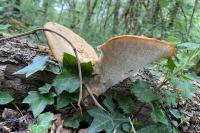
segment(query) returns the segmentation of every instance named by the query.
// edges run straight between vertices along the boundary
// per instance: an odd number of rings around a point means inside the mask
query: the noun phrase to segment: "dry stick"
[[[78,104],[79,107],[81,112],[82,112],[82,109],[80,105],[82,98],[82,75],[80,61],[78,56],[77,51],[73,44],[66,38],[62,35],[52,30],[44,28],[40,28],[24,33],[10,37],[5,38],[1,38],[0,41],[3,41],[12,39],[24,36],[27,36],[31,34],[34,34],[39,31],[46,31],[51,32],[56,34],[62,38],[69,43],[73,50],[75,54],[77,60],[78,66],[79,77],[80,83],[80,90]],[[93,94],[89,88],[86,90],[88,90],[92,93],[89,93],[92,98],[94,101],[97,107],[102,108],[103,108],[98,102],[95,98]]]
[[[107,110],[103,108],[98,102],[94,96],[92,92],[88,86],[86,84],[86,88],[89,94],[93,100],[96,106],[105,111]]]

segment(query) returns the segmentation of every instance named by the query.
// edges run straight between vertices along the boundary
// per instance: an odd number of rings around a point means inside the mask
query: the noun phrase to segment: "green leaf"
[[[78,74],[78,64],[75,56],[73,56],[67,53],[64,53],[63,60],[63,67],[69,71],[75,74]],[[93,69],[91,61],[85,63],[81,63],[81,69],[84,77],[85,76],[91,76],[93,71]]]
[[[13,98],[9,93],[0,91],[0,105],[7,104],[14,100]]]
[[[37,116],[44,110],[47,105],[52,105],[54,102],[54,98],[55,94],[53,93],[48,93],[43,95],[36,91],[31,91],[27,94],[29,95],[23,100],[23,103],[26,103],[30,105],[32,111],[34,116],[36,117]]]
[[[32,63],[18,71],[13,74],[25,74],[26,76],[27,77],[28,77],[33,74],[37,72],[37,71],[41,71],[45,69],[46,65],[46,63],[49,57],[47,56],[36,56],[35,58],[34,56]]]
[[[195,82],[200,82],[200,76],[195,75],[197,74],[190,73],[185,75],[184,75],[187,79],[197,81]]]
[[[75,119],[69,119],[71,118],[64,120],[64,125],[65,127],[69,127],[74,128],[74,129],[79,127],[79,121]]]
[[[169,91],[165,91],[164,95],[165,94],[167,104],[171,107],[177,107],[177,95],[176,94]]]
[[[172,73],[173,71],[176,66],[173,60],[170,58],[169,60],[168,58],[167,65],[168,68]]]
[[[172,133],[172,129],[170,127],[158,124],[159,125],[153,125],[145,127],[141,129],[137,130],[137,133]]]
[[[179,110],[175,109],[169,109],[169,111],[174,117],[178,119],[181,118],[181,114],[180,114]]]
[[[9,29],[8,28],[12,25],[8,24],[0,24],[0,31],[4,31]]]
[[[32,132],[30,133],[46,133],[51,126],[51,125],[53,118],[53,114],[49,112],[41,114],[40,114],[37,119],[37,123],[35,124],[31,124],[28,126],[28,130]]]
[[[57,98],[56,109],[60,109],[68,105],[72,102],[78,101],[78,94],[76,93],[72,93],[62,92],[61,94],[57,96]]]
[[[49,93],[50,88],[51,90],[52,85],[47,83],[46,84],[39,88],[38,88],[40,92],[40,94],[44,94]]]
[[[108,110],[108,111],[113,112],[115,111],[113,110],[117,107],[116,106],[113,101],[110,97],[106,97],[103,102],[103,103],[106,107]]]
[[[159,0],[161,8],[162,7],[167,7],[171,1],[169,0]]]
[[[61,68],[59,66],[51,65],[47,65],[45,69],[47,71],[51,72],[55,74],[60,74]]]
[[[131,127],[130,123],[125,123],[121,125],[123,126],[122,127],[123,131],[125,131],[127,133],[131,133]]]
[[[168,125],[168,121],[166,116],[164,112],[157,103],[153,103],[151,104],[152,106],[152,110],[151,117],[153,121],[157,123],[158,122],[162,123],[163,124]]]
[[[200,48],[200,44],[188,42],[184,43],[182,43],[178,45],[178,46],[186,48],[189,50],[195,50]]]
[[[65,119],[64,122],[64,126],[68,128],[70,127],[76,129],[74,128],[78,128],[80,124],[79,124],[81,120],[81,116],[82,117],[80,113],[81,112],[75,112],[73,115],[73,117]]]
[[[121,109],[122,109],[124,113],[129,114],[127,113],[132,113],[133,111],[133,107],[134,109],[133,104],[134,102],[131,97],[119,97],[121,98],[117,99],[118,104]]]
[[[88,112],[93,118],[93,120],[89,128],[88,129],[88,133],[95,133],[99,132],[104,131],[107,133],[112,133],[112,132],[115,128],[117,131],[118,132],[116,133],[121,132],[121,125],[126,122],[129,122],[127,118],[124,118],[126,117],[116,112],[110,113],[104,111],[99,109],[91,109],[93,110],[89,110]]]
[[[181,40],[180,39],[173,36],[169,36],[166,40],[168,42],[173,44],[177,44],[181,42]]]
[[[185,99],[190,99],[191,98],[193,93],[196,92],[196,89],[188,82],[181,79],[179,79],[175,77],[174,76],[171,80],[172,85],[176,88],[180,89],[181,91],[181,96]]]
[[[64,69],[63,68],[63,72],[61,74],[57,75],[55,79],[54,79],[52,84],[55,88],[55,90],[58,95],[62,93],[64,91],[70,92],[70,93],[74,92],[78,89],[80,85],[80,81],[79,80],[78,75],[76,75],[72,73],[71,74],[68,70]]]
[[[142,102],[148,102],[146,103],[156,100],[156,97],[154,93],[150,87],[150,86],[147,82],[139,80],[137,80],[134,84],[132,88],[131,89],[131,93],[135,95],[139,101],[140,100]]]

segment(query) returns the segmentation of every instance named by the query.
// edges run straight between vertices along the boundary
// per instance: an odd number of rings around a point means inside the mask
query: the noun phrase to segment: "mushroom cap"
[[[44,25],[45,30],[46,29],[49,29],[54,31],[62,35],[72,43],[76,49],[81,63],[91,61],[97,59],[97,55],[95,51],[85,40],[75,33],[67,28],[59,24],[51,22],[49,22]],[[60,62],[62,62],[64,52],[69,54],[75,56],[75,54],[72,48],[68,42],[67,42],[62,38],[54,33],[48,32],[50,31],[45,31],[45,35],[47,39],[48,45],[51,50],[54,57]]]
[[[131,76],[139,70],[142,69],[147,64],[151,63],[156,60],[163,57],[165,58],[169,58],[175,54],[176,50],[176,48],[170,44],[159,40],[145,37],[141,36],[127,35],[123,35],[125,36],[120,36],[112,38],[99,47],[102,52],[97,64],[98,64],[99,70],[101,74],[100,82],[105,85],[105,88],[109,88],[118,83]]]

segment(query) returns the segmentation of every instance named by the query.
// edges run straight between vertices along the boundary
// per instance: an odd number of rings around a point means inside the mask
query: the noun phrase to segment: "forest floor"
[[[12,104],[4,105],[0,105],[0,133],[28,133],[27,128],[28,130],[28,125],[35,122],[36,120],[33,116],[28,110],[28,106],[24,104],[20,103],[10,103]],[[197,91],[193,96],[191,100],[186,101],[182,100],[179,101],[178,109],[179,109],[181,113],[185,118],[182,123],[179,127],[180,132],[187,133],[196,133],[200,131],[200,83],[194,82],[190,82],[196,87]],[[44,111],[50,111],[55,113],[52,125],[50,129],[49,130],[50,133],[73,133],[71,132],[86,133],[87,131],[87,126],[83,125],[80,125],[81,128],[73,130],[69,129],[64,129],[63,126],[63,121],[61,117],[61,113],[63,117],[63,115],[69,115],[73,111],[73,107],[67,107],[64,111],[58,112],[57,112],[52,108],[51,107]],[[150,117],[150,111],[152,110],[149,110],[148,106],[139,111],[141,111],[136,119],[142,119],[149,122],[146,124],[151,124],[151,121],[147,121]],[[142,73],[138,73],[138,75],[139,79],[148,81],[149,82],[153,84],[155,84],[156,79],[152,78],[150,74],[143,72]],[[134,104],[134,108],[138,109],[141,105],[141,104],[137,102],[135,103]],[[123,86],[114,86],[115,90],[119,90]]]
[[[28,107],[22,104],[11,104],[4,106],[0,106],[0,115],[1,113],[0,120],[0,133],[29,133],[27,130],[28,124],[32,123],[36,121],[36,119],[34,119],[32,114],[28,111]],[[178,107],[179,111],[180,109],[181,114],[185,116],[185,117],[184,121],[182,125],[180,125],[179,129],[181,133],[198,133],[200,130],[200,83],[195,82],[191,83],[197,88],[197,92],[193,95],[192,100],[185,101],[180,99]],[[51,129],[48,131],[51,133],[55,132],[53,131],[57,131],[60,133],[72,133],[72,130],[63,128],[63,122],[61,118],[60,114],[56,115],[54,115],[54,121],[53,121]],[[81,129],[76,129],[75,132],[82,133],[87,133],[87,129],[83,128]],[[145,111],[141,112],[144,113]]]

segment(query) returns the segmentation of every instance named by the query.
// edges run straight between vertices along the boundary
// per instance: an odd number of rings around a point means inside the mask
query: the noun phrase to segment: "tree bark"
[[[119,18],[119,12],[120,4],[120,0],[116,0],[114,11],[113,24],[113,34],[117,34],[118,32]]]
[[[14,98],[18,100],[24,98],[29,91],[34,90],[35,90],[41,86],[44,85],[45,82],[50,83],[55,76],[55,75],[49,72],[38,72],[27,78],[23,75],[13,75],[13,73],[28,65],[31,61],[36,55],[49,55],[49,51],[47,47],[42,46],[38,47],[38,46],[21,40],[13,39],[14,40],[4,41],[0,42],[0,91],[4,91],[10,93]],[[50,60],[55,63],[55,60],[50,55]],[[56,65],[52,63],[51,63],[46,64],[49,65]],[[0,35],[1,39],[2,35]]]

